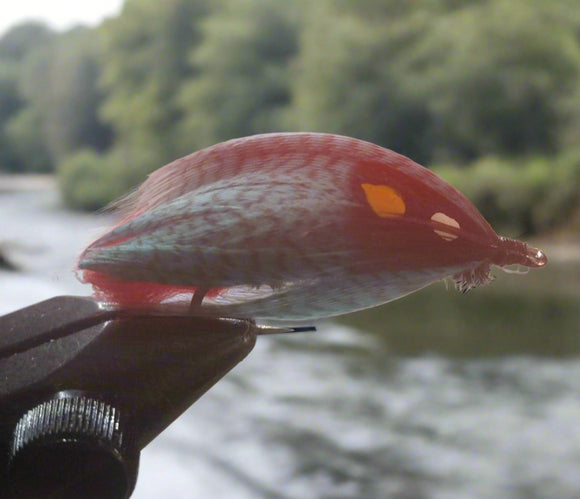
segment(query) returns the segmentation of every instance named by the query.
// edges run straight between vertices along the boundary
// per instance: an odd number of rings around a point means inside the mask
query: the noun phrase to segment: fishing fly
[[[274,319],[309,319],[333,316],[389,302],[450,276],[462,292],[491,281],[491,266],[521,265],[532,268],[542,267],[548,262],[545,253],[522,242],[499,236],[467,198],[428,169],[395,152],[364,141],[337,135],[317,133],[272,133],[230,140],[183,157],[153,172],[137,190],[115,204],[122,216],[118,224],[83,250],[78,262],[80,280],[92,284],[96,297],[111,306],[145,308],[170,306],[183,312]]]

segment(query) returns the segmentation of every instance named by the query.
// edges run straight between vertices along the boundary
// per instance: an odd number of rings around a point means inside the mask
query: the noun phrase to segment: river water
[[[437,285],[425,294],[364,314],[318,324],[319,332],[287,337],[260,337],[254,351],[157,439],[143,451],[138,482],[133,498],[441,498],[579,498],[580,494],[580,344],[577,286],[578,267],[560,267],[554,262],[553,273],[506,276],[480,295],[460,296]],[[71,269],[82,246],[112,221],[106,217],[70,213],[63,209],[54,190],[7,192],[0,192],[0,242],[8,258],[23,270],[19,272],[0,271],[0,315],[59,294],[90,294],[90,290],[77,282]],[[526,283],[514,290],[511,279]]]

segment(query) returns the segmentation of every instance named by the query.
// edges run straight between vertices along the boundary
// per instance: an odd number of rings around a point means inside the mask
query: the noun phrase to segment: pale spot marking
[[[458,232],[460,228],[460,224],[456,220],[441,212],[437,212],[432,215],[430,220],[434,223],[435,226],[434,231],[436,234],[446,241],[452,241],[458,238]],[[451,230],[447,230],[448,227]]]

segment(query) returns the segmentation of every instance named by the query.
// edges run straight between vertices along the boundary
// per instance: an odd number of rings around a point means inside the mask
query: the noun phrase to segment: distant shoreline
[[[57,185],[56,177],[51,174],[0,174],[0,193],[5,192],[31,191],[42,190],[55,189]]]

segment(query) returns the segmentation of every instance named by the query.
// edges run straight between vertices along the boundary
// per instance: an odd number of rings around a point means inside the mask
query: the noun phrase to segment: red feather
[[[489,281],[491,265],[520,264],[529,267],[543,267],[547,261],[543,252],[518,241],[499,237],[466,197],[427,169],[394,152],[360,140],[328,134],[300,133],[259,135],[221,143],[172,162],[151,174],[141,187],[116,205],[123,214],[119,224],[87,247],[78,261],[83,280],[92,284],[99,299],[120,306],[152,307],[177,296],[193,296],[191,311],[230,315],[277,318],[310,318],[334,315],[390,301],[446,277],[453,277],[462,292]]]

